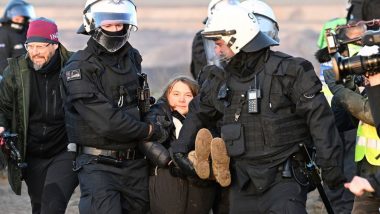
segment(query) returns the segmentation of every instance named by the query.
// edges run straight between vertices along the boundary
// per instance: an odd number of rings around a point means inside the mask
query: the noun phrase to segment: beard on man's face
[[[50,53],[46,56],[42,56],[36,55],[34,56],[30,56],[32,63],[33,61],[33,66],[34,70],[38,71],[38,70],[42,69],[44,65],[48,64],[49,60],[50,61],[54,54],[54,52],[52,53]]]
[[[45,63],[41,64],[39,64],[33,63],[33,66],[34,70],[38,71],[39,70],[43,67]]]

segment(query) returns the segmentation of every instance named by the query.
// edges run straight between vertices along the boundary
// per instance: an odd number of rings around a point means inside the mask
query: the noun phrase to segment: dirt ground
[[[194,4],[189,1],[182,1],[187,3],[172,5],[173,1],[165,0],[156,1],[140,0],[142,6],[138,7],[138,14],[139,30],[132,33],[130,41],[141,53],[143,57],[143,71],[148,73],[150,86],[153,90],[153,95],[158,96],[162,93],[161,91],[169,79],[177,75],[183,75],[190,76],[189,69],[192,38],[197,31],[203,27],[202,20],[206,17],[208,0],[194,0]],[[317,48],[316,42],[321,28],[324,22],[332,18],[345,16],[345,1],[334,0],[320,1],[324,4],[317,5],[316,1],[286,0],[288,1],[269,1],[272,5],[280,24],[280,35],[281,45],[275,49],[297,56],[301,56],[312,62],[317,69],[319,67],[313,55]],[[63,3],[53,3],[53,1],[31,0],[30,2],[35,3],[37,15],[54,19],[58,24],[60,31],[60,40],[68,48],[75,51],[84,47],[88,37],[74,33],[81,23],[81,13],[83,4],[73,0],[59,1]],[[17,214],[31,213],[30,202],[24,185],[22,196],[17,196],[11,191],[5,178],[0,178],[0,213]],[[316,192],[311,192],[309,196],[307,207],[309,213],[317,214],[326,212]],[[71,214],[78,213],[77,204],[78,206],[80,191],[76,189],[66,213]],[[1,12],[6,0],[0,0],[0,10]],[[154,6],[151,2],[157,2]],[[158,2],[163,2],[161,6]]]

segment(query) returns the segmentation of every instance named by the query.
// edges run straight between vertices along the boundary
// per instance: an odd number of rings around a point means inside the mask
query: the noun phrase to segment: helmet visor
[[[217,66],[221,68],[225,67],[231,59],[232,56],[226,53],[227,52],[223,50],[218,47],[217,46],[215,42],[220,39],[211,39],[204,37],[203,36],[203,41],[205,53],[207,61],[207,65],[213,65]],[[219,49],[218,51],[216,50]]]
[[[94,22],[95,24],[95,28],[97,28],[101,26],[101,25],[114,24],[125,24],[130,25],[132,26],[132,30],[135,31],[137,30],[137,26],[136,17],[130,13],[120,13],[100,12],[95,12],[93,15]]]
[[[280,45],[279,44],[279,43],[271,38],[265,34],[261,32],[259,32],[252,40],[245,45],[242,49],[245,52],[255,52],[267,47]]]
[[[256,15],[256,17],[258,21],[260,27],[260,31],[262,32],[271,38],[278,42],[279,42],[278,33],[278,29],[276,23],[274,22],[270,19],[264,16],[258,15]]]

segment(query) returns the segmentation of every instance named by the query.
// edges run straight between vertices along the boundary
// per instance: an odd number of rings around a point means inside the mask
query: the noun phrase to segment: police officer
[[[279,26],[275,15],[273,10],[265,2],[258,0],[246,0],[241,3],[241,5],[250,11],[252,11],[257,18],[260,29],[263,33],[267,35],[279,43]],[[204,46],[203,38],[201,34],[204,30],[199,30],[194,37],[192,45],[192,51],[191,72],[195,80],[196,78],[201,86],[206,77],[207,79],[208,73],[201,69],[205,66],[218,63],[209,57],[206,57],[210,49],[206,47],[206,53]],[[212,16],[213,12],[226,5],[230,3],[239,4],[239,1],[223,0],[213,0],[209,3],[208,10],[208,16]],[[204,23],[206,23],[207,17]],[[213,49],[212,52],[213,55]]]
[[[79,205],[80,213],[145,213],[149,210],[148,181],[148,165],[142,154],[136,148],[137,144],[144,140],[162,142],[166,139],[167,133],[159,124],[150,124],[142,122],[140,116],[142,112],[138,107],[139,100],[137,94],[141,87],[141,63],[142,59],[138,51],[132,47],[128,40],[131,31],[137,31],[136,5],[130,0],[88,0],[83,11],[83,24],[77,33],[90,34],[86,48],[73,55],[62,71],[61,76],[64,88],[66,100],[65,107],[67,129],[70,143],[77,144],[79,155],[76,160],[76,170],[78,171],[81,190],[81,197]]]
[[[342,184],[345,180],[341,168],[341,142],[333,118],[332,113],[326,100],[320,92],[321,84],[313,69],[311,63],[301,58],[295,58],[283,53],[271,51],[268,47],[277,43],[258,30],[259,26],[253,13],[244,9],[239,5],[231,5],[222,8],[214,13],[207,22],[203,35],[209,42],[213,42],[216,55],[220,57],[222,69],[218,69],[213,66],[211,75],[202,86],[200,97],[199,109],[195,111],[191,110],[185,121],[176,146],[172,147],[174,152],[174,161],[188,174],[195,173],[185,154],[194,147],[194,137],[199,128],[210,125],[222,119],[221,135],[226,144],[231,163],[232,182],[230,192],[230,213],[306,213],[305,205],[308,188],[304,182],[299,182],[302,178],[299,173],[288,173],[292,171],[297,172],[304,160],[298,153],[300,143],[316,147],[317,162],[323,169],[324,181],[332,188]]]
[[[34,7],[30,4],[23,0],[11,0],[5,7],[3,16],[0,20],[0,76],[3,72],[3,71],[7,65],[7,58],[15,57],[25,53],[24,43],[26,39],[26,34],[29,22],[29,20],[35,17]]]

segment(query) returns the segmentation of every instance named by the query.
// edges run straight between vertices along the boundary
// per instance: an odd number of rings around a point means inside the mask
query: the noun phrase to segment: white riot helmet
[[[78,33],[86,33],[91,35],[95,41],[96,41],[110,52],[114,52],[120,49],[127,41],[129,37],[131,30],[137,31],[137,20],[136,7],[133,0],[87,0],[83,14],[83,25],[78,31]],[[124,24],[123,32],[120,34],[110,33],[102,30],[101,25],[105,24]]]
[[[279,39],[278,34],[279,28],[276,17],[271,7],[264,2],[259,0],[247,0],[243,2],[242,1],[241,6],[245,7],[246,9],[253,12],[258,20],[260,26],[260,30],[278,42],[279,42]]]
[[[219,9],[224,6],[232,5],[236,5],[240,3],[240,1],[238,0],[211,0],[208,6],[208,17],[212,16],[213,12]]]
[[[206,55],[209,61],[215,61],[215,57],[217,58],[221,56],[212,56],[212,51],[215,46],[214,41],[222,39],[232,51],[235,54],[239,53],[242,49],[245,52],[254,52],[273,45],[278,45],[278,43],[266,35],[261,32],[256,18],[254,14],[239,5],[228,5],[216,10],[208,20],[202,34],[204,38]],[[219,59],[228,62],[229,59]]]

